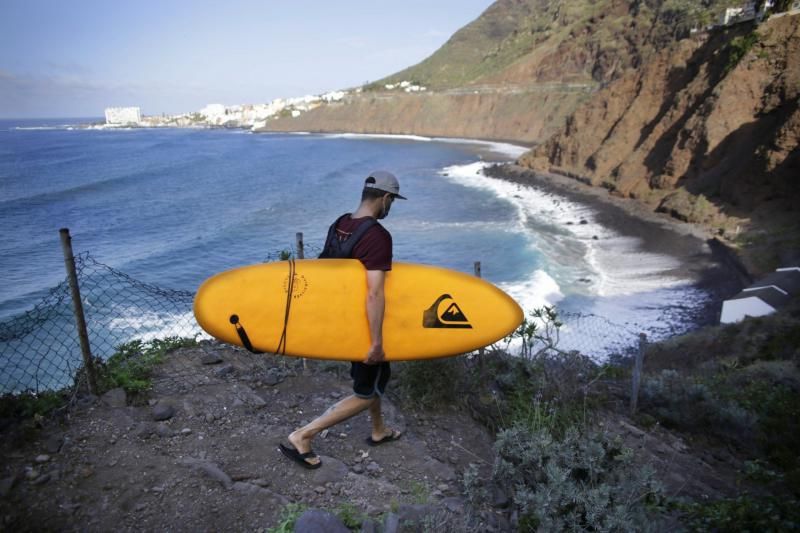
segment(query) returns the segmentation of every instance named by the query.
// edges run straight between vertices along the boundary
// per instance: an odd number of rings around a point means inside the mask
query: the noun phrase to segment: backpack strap
[[[325,243],[322,251],[317,258],[336,258],[334,251],[334,239],[337,239],[336,234],[336,229],[341,220],[342,220],[351,213],[345,213],[336,219],[329,228]]]
[[[318,257],[321,258],[351,258],[352,253],[354,248],[359,241],[370,228],[377,224],[377,220],[371,217],[361,223],[351,235],[345,241],[339,241],[336,231],[339,224],[344,218],[352,214],[346,213],[338,218],[330,227],[323,250]]]
[[[353,250],[359,241],[371,227],[377,224],[377,220],[371,217],[369,217],[366,221],[362,222],[350,236],[342,243],[342,247],[340,252],[342,257],[351,258]]]

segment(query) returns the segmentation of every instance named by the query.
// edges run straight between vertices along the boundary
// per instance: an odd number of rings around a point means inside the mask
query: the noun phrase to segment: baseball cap
[[[408,199],[399,194],[400,189],[398,180],[393,174],[387,171],[378,170],[370,173],[366,179],[364,187],[367,188],[372,188],[391,193],[395,198],[404,199]]]

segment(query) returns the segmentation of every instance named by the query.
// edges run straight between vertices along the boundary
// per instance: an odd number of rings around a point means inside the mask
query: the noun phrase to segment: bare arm
[[[370,332],[371,345],[364,362],[370,364],[378,363],[383,361],[385,357],[383,346],[383,339],[382,330],[385,307],[385,299],[384,288],[386,272],[381,270],[369,270],[366,272],[367,282],[367,292],[366,309]]]

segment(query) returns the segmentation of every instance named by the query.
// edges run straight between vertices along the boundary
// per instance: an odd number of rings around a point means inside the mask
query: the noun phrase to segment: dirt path
[[[294,428],[323,412],[331,404],[351,392],[347,364],[312,364],[314,370],[304,370],[297,360],[251,354],[233,348],[208,347],[174,351],[159,371],[147,406],[128,406],[118,390],[97,399],[83,399],[60,425],[46,424],[24,447],[21,428],[3,438],[2,499],[3,530],[189,530],[193,531],[258,530],[277,525],[283,505],[292,502],[333,510],[348,507],[380,523],[391,513],[398,515],[419,512],[422,503],[446,513],[463,514],[461,475],[470,463],[489,464],[493,436],[468,417],[458,412],[426,413],[416,410],[401,412],[389,397],[385,401],[386,422],[405,432],[399,441],[373,448],[364,441],[371,431],[367,414],[359,415],[317,439],[314,445],[325,466],[309,472],[288,461],[277,450],[277,445]]]
[[[322,458],[323,468],[307,471],[280,455],[276,446],[292,431],[350,393],[349,364],[310,362],[305,370],[299,359],[253,355],[243,350],[204,342],[201,347],[180,349],[169,354],[157,374],[145,405],[129,405],[121,388],[97,397],[82,397],[58,420],[32,420],[2,428],[0,446],[4,459],[0,472],[0,531],[67,530],[107,531],[160,530],[187,531],[264,531],[278,524],[287,503],[348,513],[356,524],[388,531],[404,530],[403,524],[426,522],[428,529],[464,532],[467,508],[462,479],[471,464],[477,465],[490,497],[471,517],[472,530],[503,531],[514,529],[508,496],[490,485],[494,436],[462,410],[451,408],[431,413],[410,405],[400,409],[391,395],[384,400],[386,424],[404,432],[399,441],[373,448],[365,443],[371,427],[366,412],[330,430],[315,440],[315,450]],[[599,422],[606,430],[620,436],[641,462],[655,468],[669,498],[710,499],[735,495],[740,488],[736,460],[728,453],[700,448],[659,427],[643,430],[622,414],[607,413]],[[676,517],[666,517],[668,530]]]

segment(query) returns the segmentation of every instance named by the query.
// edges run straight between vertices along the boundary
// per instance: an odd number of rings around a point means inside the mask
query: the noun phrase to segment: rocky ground
[[[365,443],[371,427],[366,413],[330,430],[314,443],[324,467],[307,472],[278,453],[277,446],[293,429],[321,413],[331,404],[350,393],[349,367],[345,363],[325,364],[310,361],[306,370],[294,359],[254,355],[238,349],[207,345],[172,352],[154,380],[154,388],[142,405],[129,405],[123,390],[116,389],[100,397],[80,398],[61,421],[39,421],[41,428],[14,427],[3,430],[0,510],[3,528],[9,530],[180,530],[203,531],[238,530],[255,531],[276,526],[285,505],[292,502],[329,510],[346,509],[376,522],[416,516],[424,511],[464,515],[461,476],[470,463],[488,465],[493,437],[465,414],[454,412],[426,413],[414,410],[401,412],[389,397],[383,402],[387,423],[405,433],[399,441],[372,448]]]
[[[310,420],[351,391],[347,364],[308,361],[306,367],[298,359],[253,355],[243,350],[204,342],[199,347],[183,348],[169,354],[154,379],[154,389],[144,398],[129,398],[118,388],[99,397],[80,397],[58,417],[11,424],[2,429],[0,445],[4,459],[0,472],[0,529],[9,531],[56,530],[106,531],[151,530],[200,531],[258,531],[276,527],[284,516],[287,503],[349,515],[349,525],[369,531],[428,530],[463,531],[469,526],[482,531],[512,530],[515,517],[508,513],[508,496],[498,489],[489,489],[489,504],[469,512],[462,482],[463,473],[474,463],[483,479],[490,480],[493,435],[463,411],[451,407],[433,412],[404,404],[401,410],[395,397],[384,399],[387,424],[404,432],[399,441],[372,448],[365,443],[371,427],[366,413],[328,431],[315,441],[315,450],[322,458],[323,468],[307,471],[283,457],[276,448],[292,429]],[[730,456],[695,452],[683,440],[658,428],[645,431],[624,417],[612,416],[602,423],[621,436],[643,461],[657,467],[671,497],[719,497],[737,489]],[[303,519],[317,520],[331,516],[310,515]],[[320,530],[331,531],[335,524],[328,522]]]

